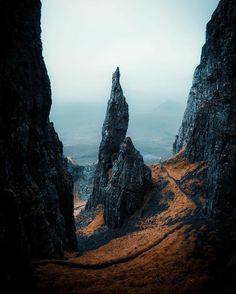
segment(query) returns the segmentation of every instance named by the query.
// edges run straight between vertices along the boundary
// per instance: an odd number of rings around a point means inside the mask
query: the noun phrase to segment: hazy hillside
[[[97,153],[101,137],[101,130],[106,110],[106,104],[82,103],[78,102],[59,105],[54,105],[52,110],[51,117],[55,124],[55,127],[64,145],[64,152],[66,156],[72,156],[81,164],[94,163],[97,159]],[[161,157],[165,158],[171,154],[171,147],[174,140],[175,134],[177,134],[183,113],[184,105],[176,101],[169,100],[143,113],[134,109],[130,105],[130,123],[128,135],[132,136],[134,142],[138,149],[143,155],[146,162],[151,163],[156,162]]]

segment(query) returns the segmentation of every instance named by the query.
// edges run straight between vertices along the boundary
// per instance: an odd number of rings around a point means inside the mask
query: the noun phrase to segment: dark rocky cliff
[[[185,147],[185,153],[191,161],[205,161],[208,165],[208,173],[207,178],[208,182],[207,201],[206,210],[208,214],[231,213],[235,211],[236,203],[235,192],[236,186],[236,33],[235,29],[236,25],[236,2],[233,0],[221,0],[210,21],[207,25],[206,38],[206,42],[202,50],[200,65],[196,69],[194,74],[193,83],[189,96],[187,106],[179,133],[174,144],[174,151],[178,152],[181,148]]]
[[[1,280],[8,280],[11,284],[14,279],[24,282],[21,278],[29,268],[29,257],[61,258],[65,249],[76,249],[75,229],[73,215],[73,204],[72,179],[66,168],[65,162],[62,153],[62,146],[52,124],[49,120],[49,113],[51,105],[51,97],[50,84],[42,55],[42,46],[40,38],[40,14],[41,4],[39,0],[25,0],[21,1],[5,0],[1,2],[0,19],[1,42],[0,51],[0,235],[1,269]]]

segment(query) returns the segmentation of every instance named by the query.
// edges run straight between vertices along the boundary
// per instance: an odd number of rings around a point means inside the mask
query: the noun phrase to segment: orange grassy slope
[[[206,225],[207,221],[202,214],[201,209],[204,205],[205,198],[204,191],[204,175],[207,168],[204,163],[192,164],[185,159],[182,152],[168,161],[151,166],[154,188],[147,195],[144,207],[128,220],[117,236],[109,238],[91,250],[85,251],[81,254],[73,254],[63,261],[35,261],[40,293],[194,293],[201,292],[211,280],[209,270],[215,262],[214,249],[207,240],[214,242],[216,238],[214,230],[209,231]],[[93,219],[87,226],[78,228],[78,236],[86,238],[88,243],[96,240],[114,233],[106,228],[103,223],[102,210],[99,208]]]

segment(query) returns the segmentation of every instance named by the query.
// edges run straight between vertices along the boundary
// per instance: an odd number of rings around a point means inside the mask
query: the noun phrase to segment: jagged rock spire
[[[112,88],[110,97],[107,108],[106,115],[103,125],[102,132],[102,140],[99,149],[99,161],[102,161],[105,165],[106,169],[110,167],[113,160],[114,155],[119,151],[120,145],[123,141],[126,135],[128,127],[129,114],[128,111],[128,106],[119,81],[120,77],[120,72],[118,66],[112,77]]]
[[[120,77],[120,72],[118,66],[112,77],[112,86],[111,93],[107,108],[106,115],[103,125],[102,132],[102,138],[99,149],[98,159],[98,163],[97,168],[95,173],[94,184],[93,192],[88,202],[87,207],[96,207],[97,204],[104,203],[104,187],[106,187],[108,182],[107,174],[108,170],[112,168],[112,163],[116,158],[121,144],[125,138],[128,126],[128,121],[129,117],[128,110],[128,106],[119,81]]]
[[[120,72],[118,66],[112,77],[112,89],[102,130],[102,140],[99,148],[98,163],[95,174],[93,191],[87,204],[87,208],[94,208],[99,204],[104,204],[104,219],[107,226],[113,228],[120,227],[123,223],[126,217],[131,215],[142,205],[146,189],[151,185],[151,173],[149,168],[143,163],[143,158],[135,148],[130,138],[125,138],[128,126],[128,105],[125,98],[119,81],[120,77]]]
[[[116,85],[114,84],[119,84],[120,76],[120,74],[119,67],[117,67],[115,72],[113,73],[112,78],[112,86]]]
[[[99,204],[104,204],[104,219],[108,227],[115,228],[120,227],[123,223],[126,217],[135,212],[142,204],[147,187],[151,185],[151,173],[149,168],[143,163],[143,158],[135,148],[130,138],[125,138],[128,126],[128,107],[120,83],[120,72],[118,66],[112,77],[112,84],[111,95],[108,103],[106,115],[102,130],[102,140],[99,148],[98,163],[94,180],[93,192],[88,201],[87,208],[94,208]]]

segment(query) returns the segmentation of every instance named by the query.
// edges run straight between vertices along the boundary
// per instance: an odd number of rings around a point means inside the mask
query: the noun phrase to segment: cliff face
[[[104,196],[104,190],[107,185],[108,181],[108,177],[107,172],[112,166],[113,161],[115,160],[121,144],[125,138],[126,132],[127,132],[129,115],[128,112],[128,104],[127,104],[119,81],[120,79],[120,73],[118,67],[112,77],[112,87],[110,99],[109,99],[107,108],[106,115],[103,125],[102,132],[102,140],[100,144],[98,158],[98,162],[97,167],[95,172],[93,192],[88,202],[87,207],[95,207],[99,204],[103,204],[105,199]]]
[[[193,79],[193,84],[189,96],[187,106],[179,133],[174,144],[174,151],[178,152],[181,148],[186,147],[185,153],[191,161],[205,161],[208,165],[208,176],[207,174],[208,186],[207,197],[208,201],[206,209],[208,214],[214,214],[220,212],[232,212],[236,206],[236,199],[234,194],[236,181],[235,182],[236,172],[236,78],[236,35],[235,31],[236,19],[236,4],[234,0],[222,0],[219,4],[210,21],[207,26],[206,37],[206,42],[202,50],[200,65],[196,68]]]
[[[50,84],[42,55],[42,46],[40,38],[40,12],[41,4],[39,0],[33,1],[28,0],[20,1],[7,0],[2,2],[0,15],[1,23],[0,70],[0,214],[0,251],[5,255],[1,259],[1,271],[3,270],[9,281],[18,275],[19,280],[24,268],[21,260],[29,260],[28,256],[49,258],[62,256],[65,249],[76,249],[76,243],[73,210],[72,178],[67,171],[65,162],[62,153],[62,146],[52,124],[49,120],[49,113],[51,105],[51,97]]]

